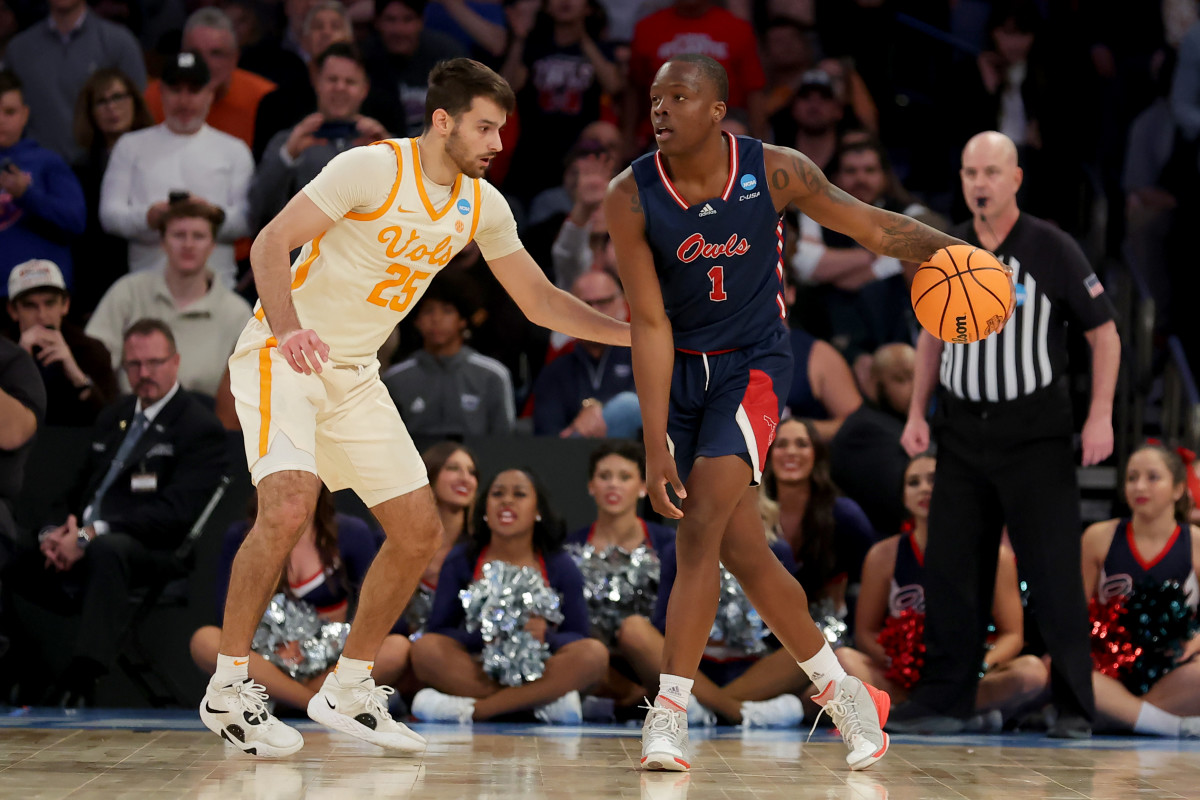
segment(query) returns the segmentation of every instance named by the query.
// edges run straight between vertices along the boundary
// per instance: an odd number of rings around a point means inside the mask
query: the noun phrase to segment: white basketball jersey
[[[512,214],[501,194],[486,181],[458,176],[450,189],[427,182],[422,172],[417,139],[389,140],[339,154],[302,191],[336,222],[326,231],[304,246],[292,269],[292,296],[302,327],[313,329],[329,345],[331,361],[354,364],[369,364],[399,321],[415,306],[436,274],[476,237],[485,258],[498,258],[521,248]],[[260,303],[249,326],[258,326],[263,336],[270,337]]]

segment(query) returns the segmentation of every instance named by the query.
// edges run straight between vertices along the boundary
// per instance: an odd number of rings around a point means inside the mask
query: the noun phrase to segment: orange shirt
[[[261,98],[276,88],[274,83],[253,73],[239,68],[234,70],[228,90],[213,102],[206,123],[214,128],[243,140],[249,147],[253,147],[256,112]],[[157,122],[164,121],[162,106],[160,80],[154,80],[147,87],[145,98],[151,112]]]

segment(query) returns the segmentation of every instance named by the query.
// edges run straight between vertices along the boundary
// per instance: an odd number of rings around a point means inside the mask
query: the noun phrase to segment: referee
[[[950,233],[993,252],[1012,269],[1016,292],[1016,311],[999,334],[971,344],[945,344],[923,331],[918,342],[913,397],[901,442],[910,455],[925,451],[930,446],[930,426],[924,417],[935,383],[939,390],[934,426],[938,455],[926,557],[925,667],[911,702],[895,708],[887,727],[896,733],[955,733],[972,717],[989,621],[1000,538],[1006,524],[1022,577],[1030,583],[1030,608],[1052,660],[1050,689],[1058,715],[1050,735],[1072,738],[1089,737],[1094,717],[1087,611],[1081,575],[1081,520],[1072,442],[1074,428],[1066,379],[1068,323],[1082,327],[1092,352],[1091,403],[1082,431],[1083,466],[1099,463],[1113,450],[1112,407],[1121,351],[1112,306],[1078,245],[1062,231],[1017,209],[1016,196],[1023,177],[1012,140],[995,131],[975,135],[962,151],[962,189],[975,218]]]

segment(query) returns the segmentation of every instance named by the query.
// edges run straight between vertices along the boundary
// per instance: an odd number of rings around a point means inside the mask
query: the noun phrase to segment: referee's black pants
[[[1051,682],[1053,701],[1061,717],[1094,718],[1088,617],[1081,576],[1081,524],[1075,459],[1071,443],[1073,426],[1067,392],[1059,387],[1050,387],[1018,400],[1001,403],[967,403],[943,392],[933,430],[938,449],[925,567],[926,615],[925,625],[926,661],[913,701],[928,708],[963,719],[972,716],[993,598],[998,551],[1003,527],[1006,523],[1021,577],[1030,585],[1029,609],[1052,659]]]

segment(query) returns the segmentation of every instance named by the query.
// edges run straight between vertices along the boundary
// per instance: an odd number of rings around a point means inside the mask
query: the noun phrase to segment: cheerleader
[[[856,610],[856,647],[843,647],[835,651],[847,673],[889,692],[895,702],[904,700],[920,669],[902,670],[893,661],[899,654],[884,647],[879,638],[888,617],[898,620],[908,611],[924,617],[924,557],[928,533],[928,519],[936,462],[931,454],[920,454],[911,459],[904,473],[903,503],[912,518],[903,531],[872,546],[862,568],[862,582]],[[993,728],[1015,714],[1025,703],[1043,693],[1048,675],[1045,665],[1035,656],[1019,654],[1023,646],[1023,617],[1015,558],[1009,546],[1000,546],[992,611],[997,634],[981,665],[983,675],[977,691],[976,708],[982,719],[976,720],[977,726],[987,720]],[[914,649],[921,643],[917,636],[908,641]]]
[[[1200,594],[1195,565],[1200,562],[1200,528],[1189,523],[1191,508],[1187,469],[1178,454],[1158,444],[1145,444],[1132,453],[1125,467],[1124,492],[1132,516],[1095,523],[1085,531],[1082,546],[1082,569],[1086,595],[1104,604],[1128,599],[1138,583],[1149,581],[1159,584],[1175,580],[1184,590],[1194,615]],[[1200,633],[1185,643],[1176,657],[1177,666],[1139,697],[1117,680],[1095,670],[1092,675],[1097,711],[1102,723],[1115,729],[1168,737],[1200,737],[1200,662],[1193,657],[1200,652]]]

